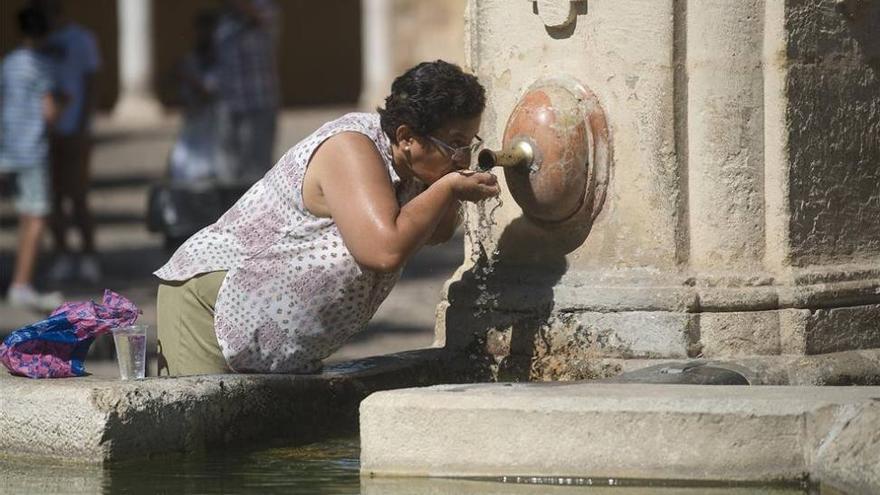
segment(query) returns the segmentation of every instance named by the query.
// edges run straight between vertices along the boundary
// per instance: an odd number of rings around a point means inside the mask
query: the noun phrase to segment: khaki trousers
[[[221,285],[226,275],[226,271],[218,271],[198,275],[184,282],[160,282],[157,298],[158,367],[160,376],[175,376],[228,373],[232,372],[225,361],[214,331],[214,310]]]

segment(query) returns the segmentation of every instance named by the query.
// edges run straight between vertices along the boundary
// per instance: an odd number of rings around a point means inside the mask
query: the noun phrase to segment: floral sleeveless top
[[[361,267],[347,249],[333,219],[315,217],[304,206],[302,194],[303,179],[312,154],[327,139],[346,130],[361,133],[373,140],[386,166],[401,206],[423,191],[424,187],[413,181],[402,181],[392,167],[390,142],[383,132],[377,114],[351,113],[323,126],[289,150],[269,172],[243,195],[238,202],[215,223],[201,230],[185,242],[155,275],[166,281],[183,281],[202,273],[227,270],[216,301],[214,327],[221,349],[229,366],[237,372],[304,373],[320,370],[322,360],[340,347],[353,334],[364,328],[398,279],[401,272],[383,274]]]

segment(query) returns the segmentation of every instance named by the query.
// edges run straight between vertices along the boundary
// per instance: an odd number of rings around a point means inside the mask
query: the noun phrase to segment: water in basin
[[[120,462],[103,467],[43,461],[0,458],[0,493],[81,494],[193,493],[204,494],[326,494],[402,495],[416,493],[430,493],[436,495],[478,495],[501,494],[534,495],[803,495],[827,495],[828,491],[802,485],[736,485],[656,482],[647,480],[610,480],[603,478],[514,477],[478,479],[400,478],[361,478],[359,474],[359,444],[357,438],[344,438],[298,447],[281,447],[252,450],[237,449],[215,450],[208,454],[156,456],[148,460]]]

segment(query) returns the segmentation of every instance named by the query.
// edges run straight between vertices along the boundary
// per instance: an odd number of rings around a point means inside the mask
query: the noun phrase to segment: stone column
[[[780,312],[765,310],[775,306],[775,291],[763,289],[772,283],[773,274],[765,269],[765,172],[782,164],[776,162],[766,165],[764,155],[764,5],[764,1],[689,0],[686,9],[687,45],[687,160],[689,209],[689,267],[698,288],[701,310],[697,323],[700,335],[699,348],[704,355],[755,354],[778,354],[788,345],[780,335]]]
[[[687,2],[687,43],[688,109],[697,110],[689,113],[687,130],[688,142],[687,152],[690,231],[690,265],[695,271],[724,272],[760,269],[764,251],[763,130],[762,27],[762,1],[699,0]]]
[[[118,0],[120,75],[120,95],[113,114],[114,119],[129,124],[142,124],[156,121],[161,118],[161,106],[152,90],[153,76],[152,33],[152,5],[150,0]]]
[[[365,109],[371,111],[378,105],[382,104],[390,89],[390,84],[393,77],[391,35],[391,16],[390,0],[362,0],[362,76],[363,80],[360,101],[360,106]]]

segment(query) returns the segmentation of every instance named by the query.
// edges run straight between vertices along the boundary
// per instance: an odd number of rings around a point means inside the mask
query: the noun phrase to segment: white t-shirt
[[[70,99],[55,125],[55,132],[64,135],[72,134],[87,129],[79,129],[79,125],[82,115],[86,89],[85,85],[86,77],[99,69],[101,64],[100,55],[96,40],[92,33],[86,29],[74,23],[71,23],[51,34],[48,40],[50,51],[56,60],[55,69],[56,87],[64,93]]]
[[[46,137],[46,125],[43,113],[43,102],[46,95],[50,94],[52,87],[52,68],[50,62],[33,49],[20,47],[8,54],[0,63],[0,172],[45,165],[48,155],[48,143]]]

